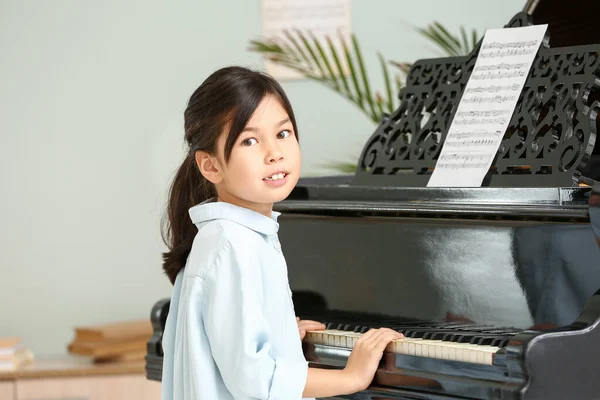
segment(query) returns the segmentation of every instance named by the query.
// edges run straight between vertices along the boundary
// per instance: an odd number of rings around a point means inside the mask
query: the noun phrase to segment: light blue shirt
[[[175,282],[162,343],[164,352],[162,383],[162,400],[300,399],[307,379],[308,364],[304,357],[289,286],[286,264],[277,235],[279,213],[273,211],[271,219],[256,212],[224,202],[215,202],[211,200],[191,208],[189,213],[198,230],[186,266],[178,275]]]

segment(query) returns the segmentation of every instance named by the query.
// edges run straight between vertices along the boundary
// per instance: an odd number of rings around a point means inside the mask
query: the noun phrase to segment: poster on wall
[[[351,25],[350,0],[262,0],[262,13],[263,41],[288,42],[285,38],[284,31],[288,31],[293,34],[297,29],[307,36],[309,32],[324,45],[327,37],[331,38],[335,48],[342,54],[341,39],[350,44]],[[293,70],[266,60],[266,72],[280,80],[300,79],[302,75]],[[329,52],[328,46],[324,51]]]

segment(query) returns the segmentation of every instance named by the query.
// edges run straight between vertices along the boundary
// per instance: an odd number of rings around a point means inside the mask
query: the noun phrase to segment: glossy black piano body
[[[290,198],[276,206],[281,213],[280,240],[285,251],[296,312],[301,318],[322,320],[334,329],[359,330],[377,326],[415,325],[407,337],[419,337],[428,331],[425,322],[438,324],[437,332],[454,331],[458,334],[444,339],[458,341],[460,333],[484,344],[496,339],[502,348],[491,366],[405,355],[386,354],[373,383],[368,390],[345,398],[368,399],[439,399],[462,398],[487,399],[585,399],[600,391],[595,365],[600,356],[600,292],[600,194],[600,186],[576,188],[518,188],[432,189],[358,188],[346,185],[308,182],[299,184]],[[148,375],[149,379],[160,379],[161,358],[160,341],[168,308],[168,300],[162,300],[152,310],[156,336],[149,342]],[[304,343],[305,355],[312,365],[330,368],[344,366],[350,350]],[[495,333],[486,333],[483,325],[489,326]]]
[[[366,326],[410,327],[408,337],[422,337],[427,330],[425,321],[438,323],[437,336],[424,337],[443,339],[442,331],[453,332],[443,340],[490,344],[493,339],[503,350],[496,355],[493,367],[406,355],[387,355],[371,387],[355,398],[389,399],[420,398],[498,398],[589,398],[590,393],[600,393],[600,385],[594,365],[600,354],[599,334],[600,302],[600,250],[589,219],[590,188],[432,189],[357,188],[349,186],[308,184],[297,188],[295,195],[278,206],[282,213],[280,239],[286,255],[297,314],[303,318],[327,321],[331,329],[360,330]],[[304,344],[306,357],[317,365],[343,366],[350,352],[334,347]],[[407,317],[418,321],[411,329]],[[600,202],[599,186],[594,200]],[[490,328],[475,328],[470,325],[486,325]]]
[[[598,163],[600,146],[595,146],[600,86],[600,46],[550,49],[547,40],[540,50],[492,167],[480,188],[425,188],[438,156],[454,112],[475,61],[477,49],[468,57],[416,62],[401,93],[401,107],[384,120],[365,145],[355,176],[301,180],[289,198],[274,207],[281,212],[279,237],[286,257],[296,313],[302,318],[325,321],[330,329],[362,332],[372,327],[386,326],[399,330],[410,338],[498,347],[491,366],[426,356],[386,353],[370,388],[347,398],[379,400],[388,399],[579,399],[600,398],[600,382],[595,371],[600,354],[600,237],[600,193]],[[160,380],[162,364],[161,338],[170,301],[160,300],[151,311],[155,334],[148,343],[147,378]],[[305,355],[314,367],[343,368],[350,351],[337,346],[303,343]],[[526,26],[529,17],[519,13],[507,26]]]

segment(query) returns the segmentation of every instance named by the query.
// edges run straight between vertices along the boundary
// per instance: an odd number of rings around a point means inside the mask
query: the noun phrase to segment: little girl
[[[188,155],[176,174],[169,195],[166,240],[170,250],[164,254],[163,268],[174,287],[163,339],[164,359],[162,381],[162,400],[207,399],[294,399],[350,394],[365,389],[372,380],[386,344],[403,335],[386,328],[368,331],[358,340],[344,370],[309,369],[302,351],[301,340],[307,330],[324,329],[324,325],[311,321],[297,321],[290,294],[286,265],[278,237],[277,212],[272,211],[273,203],[286,199],[300,177],[300,152],[295,117],[285,92],[274,79],[264,74],[239,67],[229,67],[217,71],[207,78],[193,94],[185,111],[185,139],[189,147]]]

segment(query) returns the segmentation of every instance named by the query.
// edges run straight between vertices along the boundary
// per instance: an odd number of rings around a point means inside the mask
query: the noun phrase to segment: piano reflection
[[[313,368],[344,368],[356,339],[370,328],[389,327],[406,336],[389,344],[371,386],[345,399],[590,399],[600,397],[600,380],[595,372],[600,355],[600,193],[599,146],[595,146],[598,123],[600,79],[600,45],[552,48],[546,44],[539,51],[504,139],[482,188],[426,188],[426,183],[434,167],[450,122],[461,95],[452,92],[464,88],[477,56],[477,48],[471,56],[418,61],[410,71],[398,110],[386,117],[366,144],[353,177],[302,179],[288,199],[275,206],[280,215],[280,241],[285,252],[296,314],[302,319],[322,320],[328,330],[308,332],[303,342],[304,355]],[[147,378],[160,380],[162,360],[161,338],[170,300],[158,301],[152,311],[154,335],[148,343]],[[508,27],[532,23],[528,15],[519,13],[509,22]],[[556,94],[565,88],[571,100],[563,101]],[[434,128],[443,133],[439,139],[430,134]],[[535,100],[527,100],[532,91],[538,94]]]

